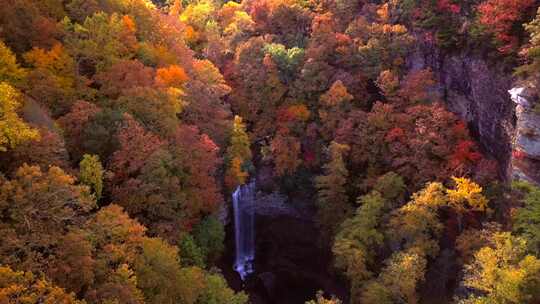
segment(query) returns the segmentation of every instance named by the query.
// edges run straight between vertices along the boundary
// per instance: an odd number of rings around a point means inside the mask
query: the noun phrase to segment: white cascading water
[[[234,269],[238,272],[242,280],[243,280],[254,271],[253,264],[255,256],[255,239],[254,212],[255,188],[255,183],[251,182],[237,187],[232,196],[234,213],[235,225],[236,258],[235,259]]]

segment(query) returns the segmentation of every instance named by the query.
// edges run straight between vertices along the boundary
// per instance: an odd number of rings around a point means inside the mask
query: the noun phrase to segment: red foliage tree
[[[337,139],[341,142],[350,145],[351,149],[350,157],[354,168],[370,168],[368,178],[375,178],[383,172],[393,171],[407,178],[408,182],[414,187],[418,187],[431,180],[444,180],[453,175],[463,175],[472,174],[482,157],[461,121],[453,114],[447,111],[440,104],[422,105],[407,108],[404,113],[397,111],[395,107],[387,104],[377,103],[369,114],[359,111],[352,112],[348,119],[342,122],[341,126],[337,133]]]
[[[460,140],[457,145],[454,151],[450,157],[449,166],[454,170],[458,170],[462,167],[470,163],[475,163],[482,159],[481,153],[477,152],[475,144],[469,140]]]
[[[149,227],[151,231],[173,242],[178,241],[179,232],[183,229],[190,229],[204,214],[215,212],[223,200],[216,179],[217,169],[221,163],[218,153],[218,148],[208,136],[200,133],[196,127],[186,126],[179,126],[167,145],[150,133],[146,132],[131,122],[132,128],[139,130],[135,133],[122,129],[119,133],[122,148],[113,157],[113,162],[111,167],[115,175],[114,185],[112,190],[113,198],[131,214]]]
[[[3,29],[1,33],[3,39],[15,52],[20,54],[31,49],[33,47],[38,47],[49,48],[56,42],[60,32],[55,20],[40,12],[40,6],[33,1],[29,0],[15,0],[6,5],[0,6],[0,21]]]
[[[437,6],[438,10],[445,12],[449,12],[453,14],[457,14],[461,11],[461,7],[459,3],[453,3],[453,1],[449,0],[438,0],[437,2]]]
[[[45,128],[40,128],[40,138],[27,142],[21,144],[11,151],[9,158],[9,171],[14,171],[25,163],[33,165],[38,165],[42,170],[46,170],[50,166],[56,166],[65,170],[69,170],[69,157],[63,137],[56,132]]]
[[[75,102],[69,113],[58,119],[59,124],[63,130],[68,150],[71,154],[73,159],[77,160],[82,157],[83,152],[82,149],[82,134],[87,122],[89,122],[95,115],[101,111],[99,107],[91,103],[81,100]]]
[[[290,175],[296,172],[297,168],[301,165],[302,161],[300,157],[301,149],[301,145],[298,139],[294,136],[278,134],[274,138],[271,143],[271,151],[274,159],[275,167],[276,172],[279,176]]]
[[[182,113],[182,121],[187,124],[194,125],[198,127],[200,131],[211,137],[211,139],[221,146],[225,145],[227,136],[231,125],[230,121],[232,117],[229,104],[225,103],[222,98],[231,91],[217,67],[207,60],[195,60],[193,63],[193,69],[194,75],[185,85],[185,99],[187,104]]]
[[[123,124],[119,129],[117,135],[120,145],[120,149],[113,154],[110,166],[111,171],[114,173],[114,180],[117,182],[122,181],[131,176],[136,176],[138,172],[152,153],[159,149],[164,143],[158,136],[146,131],[130,114],[125,114]]]
[[[401,97],[406,104],[412,105],[418,103],[435,100],[434,94],[429,91],[436,83],[434,79],[434,76],[430,69],[424,69],[422,70],[414,71],[407,74],[405,78],[401,83],[398,92],[399,97]]]
[[[516,50],[519,45],[518,34],[515,30],[516,26],[519,26],[521,31],[521,24],[525,21],[524,18],[531,13],[533,13],[534,0],[486,0],[478,6],[479,18],[479,22],[485,27],[486,31],[494,35],[501,53],[507,54]]]
[[[114,64],[109,69],[94,76],[94,80],[101,86],[100,93],[110,98],[117,98],[128,90],[135,87],[148,87],[153,85],[153,80],[155,72],[152,68],[144,66],[142,63],[136,60],[123,60]]]
[[[215,211],[223,199],[220,193],[220,189],[216,181],[217,168],[221,165],[222,161],[218,154],[219,150],[218,146],[205,134],[201,134],[196,127],[183,125],[179,127],[172,142],[171,150],[180,157],[183,169],[189,176],[185,181],[184,186],[188,193],[188,200],[194,209],[206,212]]]

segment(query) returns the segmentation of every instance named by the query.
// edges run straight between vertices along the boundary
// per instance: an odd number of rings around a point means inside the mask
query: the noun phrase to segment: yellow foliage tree
[[[235,116],[233,124],[232,133],[230,139],[229,146],[227,149],[227,160],[226,185],[231,190],[237,186],[245,183],[249,173],[247,169],[251,164],[252,155],[250,147],[250,141],[245,129],[246,128],[240,116]]]
[[[73,294],[69,294],[63,289],[54,285],[46,279],[40,278],[29,272],[17,272],[8,267],[0,266],[0,303],[4,303],[8,304],[15,303],[36,304],[41,303],[81,304],[86,303],[76,299]]]
[[[472,211],[486,211],[488,208],[488,201],[482,194],[482,187],[466,178],[461,178],[453,177],[455,184],[455,189],[446,189],[447,195],[448,205],[455,210],[457,214],[458,228],[461,232],[462,228],[462,218],[465,213]]]
[[[242,165],[243,161],[238,157],[234,157],[231,162],[227,172],[226,182],[230,189],[232,189],[236,186],[245,184],[246,180],[249,175],[249,174],[242,169]]]
[[[478,250],[474,256],[474,261],[465,267],[464,284],[467,287],[479,291],[480,296],[472,295],[465,299],[463,299],[458,303],[465,304],[502,303],[521,303],[525,304],[530,303],[538,303],[540,300],[540,282],[538,279],[540,275],[540,260],[534,256],[527,254],[526,241],[521,238],[513,236],[507,232],[497,232],[492,237],[491,244]]]
[[[21,106],[21,96],[19,92],[7,83],[0,83],[0,151],[7,151],[8,148],[13,148],[23,142],[30,140],[37,139],[39,135],[38,131],[30,127],[21,119],[17,113],[18,108]]]
[[[411,201],[399,209],[395,211],[390,221],[390,229],[388,235],[393,241],[403,244],[404,249],[409,249],[430,256],[437,256],[439,249],[437,240],[442,230],[442,225],[439,221],[437,212],[439,208],[445,204],[446,200],[444,191],[445,189],[443,185],[439,183],[430,183],[427,187],[414,195]]]
[[[19,67],[17,63],[15,55],[12,52],[4,43],[4,42],[0,40],[0,82],[7,82],[13,85],[19,83],[25,76],[25,70]]]
[[[487,208],[488,201],[482,194],[482,188],[477,184],[466,178],[460,178],[454,177],[452,178],[455,183],[455,189],[449,189],[445,192],[447,192],[448,201],[449,205],[453,208],[459,213],[463,213],[467,211],[485,211]]]
[[[98,156],[85,154],[80,164],[80,178],[81,182],[91,187],[94,193],[96,200],[99,200],[101,197],[103,186],[103,179],[104,171]]]
[[[397,252],[387,261],[387,265],[382,271],[377,279],[370,282],[365,286],[361,299],[361,303],[370,304],[403,303],[413,304],[418,303],[419,297],[417,293],[417,286],[423,281],[427,262],[424,256],[415,253],[407,252]]]
[[[320,98],[323,103],[328,106],[337,106],[343,102],[347,102],[352,100],[353,96],[349,93],[348,93],[347,89],[342,82],[339,80],[334,82],[329,91],[322,95]]]

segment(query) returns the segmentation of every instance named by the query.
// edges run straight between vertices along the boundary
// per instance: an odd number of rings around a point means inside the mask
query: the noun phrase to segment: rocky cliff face
[[[523,87],[512,88],[514,81],[511,71],[505,70],[500,66],[474,55],[464,53],[447,55],[434,46],[426,43],[419,43],[416,49],[408,59],[409,70],[416,70],[430,68],[433,72],[438,83],[437,92],[447,105],[448,109],[456,114],[468,123],[474,135],[479,141],[487,154],[497,159],[500,165],[502,177],[506,179],[523,179],[540,185],[540,100],[534,93],[534,89]]]
[[[514,105],[508,92],[512,84],[511,72],[505,71],[501,68],[475,55],[465,53],[448,55],[442,52],[434,46],[426,43],[419,43],[416,50],[408,59],[409,69],[414,70],[429,68],[433,71],[435,78],[439,83],[436,89],[446,104],[449,110],[455,113],[468,123],[474,136],[478,139],[486,153],[498,160],[502,169],[501,175],[507,178],[512,148],[511,141],[514,131]]]
[[[516,87],[509,91],[513,101],[516,105],[516,118],[517,116],[515,131],[512,143],[513,150],[512,153],[510,170],[513,179],[521,179],[540,184],[540,114],[537,97],[534,96],[533,90],[521,87]]]

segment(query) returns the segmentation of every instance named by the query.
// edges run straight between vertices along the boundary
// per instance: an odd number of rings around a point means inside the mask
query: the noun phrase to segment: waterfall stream
[[[235,260],[234,268],[239,274],[243,280],[254,271],[253,264],[255,253],[255,237],[254,214],[253,204],[255,203],[255,183],[251,182],[237,187],[232,196],[233,201],[234,217],[236,255]]]

